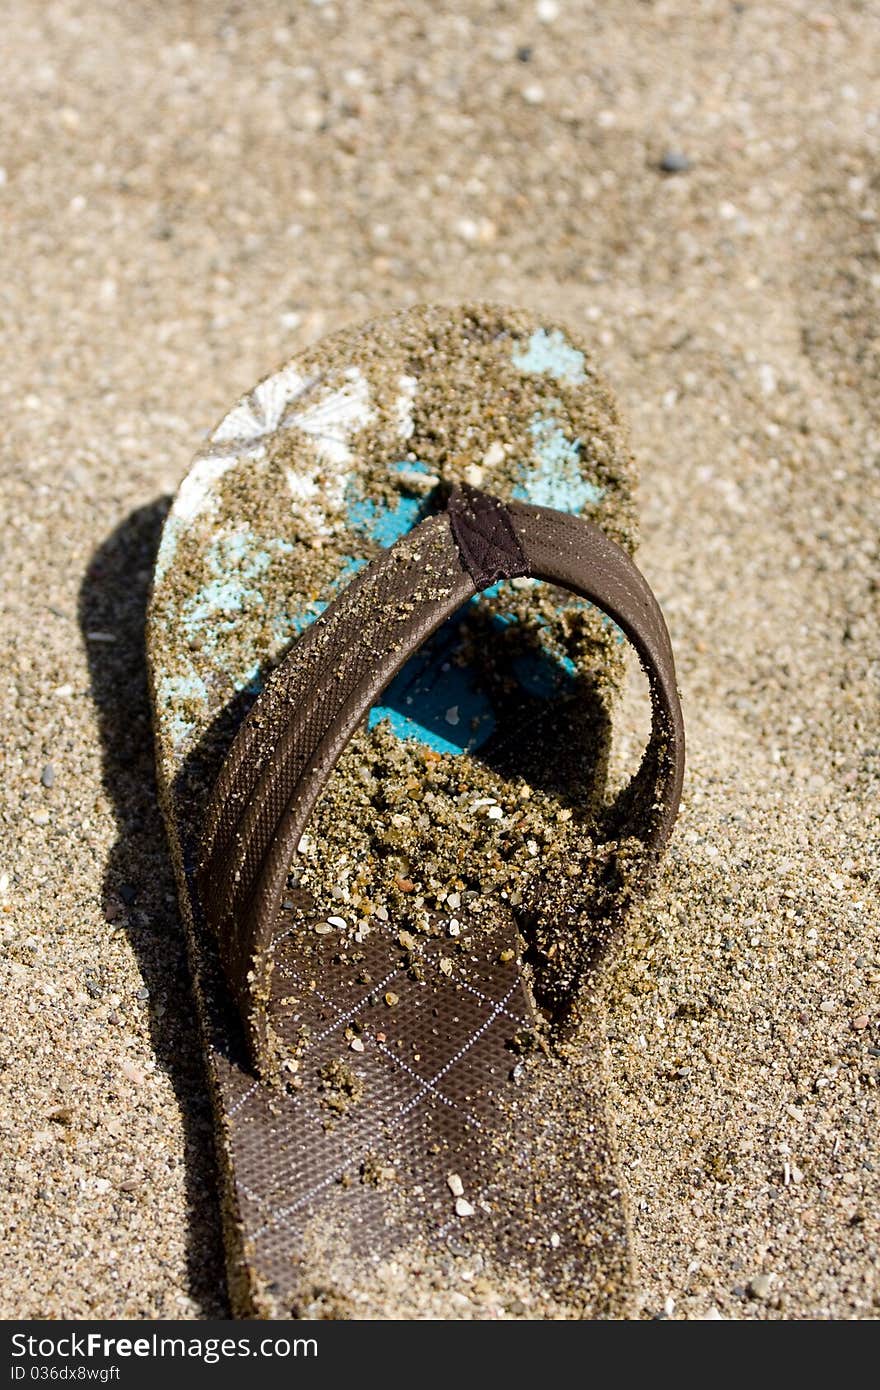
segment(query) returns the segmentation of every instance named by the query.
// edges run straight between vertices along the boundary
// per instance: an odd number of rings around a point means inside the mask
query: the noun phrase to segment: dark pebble
[[[42,770],[41,777],[41,782],[44,787],[49,788],[53,786],[55,778],[54,770],[52,764],[46,764]]]
[[[135,901],[137,894],[137,890],[131,885],[126,883],[121,885],[119,889],[119,895],[126,906],[130,906]]]
[[[666,150],[659,161],[659,167],[662,172],[670,174],[683,173],[689,171],[692,166],[690,159],[682,152],[674,150]]]
[[[533,55],[533,49],[529,46],[522,46],[517,49],[516,56],[518,61],[522,63],[528,63],[531,59]]]

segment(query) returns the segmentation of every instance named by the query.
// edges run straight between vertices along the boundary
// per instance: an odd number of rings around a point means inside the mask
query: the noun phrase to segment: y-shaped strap
[[[522,503],[505,504],[469,487],[453,490],[447,511],[428,518],[365,568],[299,640],[273,674],[238,733],[220,773],[207,810],[198,883],[205,918],[215,932],[226,977],[239,1006],[257,1067],[267,1068],[267,1006],[274,928],[287,875],[317,798],[345,746],[374,703],[410,657],[462,604],[499,579],[529,575],[565,588],[597,605],[618,624],[635,647],[650,682],[653,731],[629,802],[633,817],[615,833],[639,836],[648,852],[659,853],[669,836],[678,810],[684,770],[684,731],[668,631],[654,595],[626,552],[589,520]]]

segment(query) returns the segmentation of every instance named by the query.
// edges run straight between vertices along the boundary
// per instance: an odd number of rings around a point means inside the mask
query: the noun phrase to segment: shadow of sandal
[[[144,645],[145,615],[154,558],[170,499],[162,498],[131,513],[95,551],[79,591],[78,618],[88,654],[91,692],[98,714],[102,754],[102,782],[113,805],[118,834],[104,869],[103,906],[107,919],[129,935],[148,996],[150,1036],[157,1063],[170,1079],[181,1112],[188,1214],[187,1267],[189,1294],[204,1317],[227,1316],[223,1251],[217,1202],[213,1133],[200,1040],[192,1008],[192,988],[163,824],[156,798],[153,738],[148,698]],[[89,639],[90,632],[113,632],[113,642]]]

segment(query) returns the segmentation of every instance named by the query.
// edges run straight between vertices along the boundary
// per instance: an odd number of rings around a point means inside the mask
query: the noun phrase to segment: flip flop
[[[218,425],[176,494],[158,553],[147,633],[161,794],[187,931],[216,1119],[231,1299],[238,1316],[367,1318],[616,1317],[632,1311],[631,1239],[605,1098],[596,967],[650,881],[677,814],[685,745],[668,632],[653,595],[629,556],[634,544],[633,468],[617,409],[587,350],[558,328],[494,306],[410,310],[327,340],[258,385]],[[639,771],[614,799],[606,789],[612,703],[622,681],[625,636],[635,648],[650,682],[654,726]]]

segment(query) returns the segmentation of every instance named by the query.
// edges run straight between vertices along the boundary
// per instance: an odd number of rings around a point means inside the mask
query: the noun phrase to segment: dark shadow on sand
[[[102,543],[93,556],[80,589],[78,615],[88,655],[92,695],[98,710],[104,786],[113,803],[118,835],[104,868],[103,905],[108,919],[127,932],[136,953],[148,999],[151,1039],[156,1059],[171,1080],[183,1120],[186,1187],[189,1216],[187,1250],[189,1293],[205,1317],[228,1317],[223,1246],[218,1201],[211,1109],[202,1057],[202,1047],[172,869],[156,792],[153,737],[145,658],[145,616],[155,555],[170,499],[162,498],[133,512]],[[112,642],[88,636],[93,633],[112,634]],[[179,1316],[179,1310],[169,1307],[167,1316]]]

